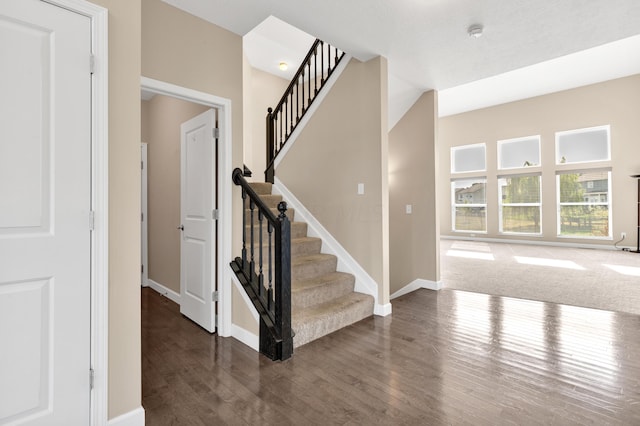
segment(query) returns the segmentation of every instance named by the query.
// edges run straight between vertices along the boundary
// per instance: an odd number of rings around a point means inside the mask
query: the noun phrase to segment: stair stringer
[[[280,163],[284,158],[306,126],[309,121],[330,91],[335,83],[346,68],[352,57],[351,55],[345,53],[344,57],[340,61],[338,65],[333,71],[322,88],[318,93],[302,118],[301,118],[296,127],[287,140],[283,147],[278,153],[274,161],[274,170],[276,170]]]
[[[322,244],[321,253],[332,254],[338,258],[337,271],[349,273],[355,277],[355,291],[361,293],[371,295],[374,299],[374,314],[378,316],[386,316],[391,314],[392,310],[391,303],[383,304],[379,304],[378,289],[378,284],[335,238],[324,227],[305,207],[285,185],[276,177],[274,178],[273,193],[277,194],[282,196],[289,206],[295,209],[296,218],[307,223],[307,236],[316,237],[322,239]]]

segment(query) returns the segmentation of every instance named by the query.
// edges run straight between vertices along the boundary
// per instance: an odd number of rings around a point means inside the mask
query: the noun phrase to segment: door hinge
[[[141,170],[145,169],[144,168],[144,163],[145,162],[141,161]]]
[[[144,213],[141,213],[141,222],[144,222]]]
[[[212,212],[212,219],[215,220],[219,220],[219,218],[220,214],[218,209],[213,209]]]
[[[90,369],[89,375],[89,379],[90,389],[92,390],[94,387],[95,377],[95,373],[93,369]]]
[[[95,70],[95,55],[90,55],[90,74],[94,74]]]
[[[212,292],[212,301],[214,302],[218,302],[218,292],[217,290]]]
[[[141,265],[141,273],[144,273],[144,265]]]
[[[95,213],[94,211],[90,211],[89,214],[89,230],[92,231],[95,229]]]
[[[213,137],[217,139],[219,138],[219,128],[213,128],[212,134],[213,132]]]

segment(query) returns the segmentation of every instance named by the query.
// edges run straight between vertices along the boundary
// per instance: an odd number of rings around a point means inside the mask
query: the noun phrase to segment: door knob
[[[179,225],[178,227],[177,225],[177,229],[182,230],[180,231],[184,231],[184,227],[183,225]]]

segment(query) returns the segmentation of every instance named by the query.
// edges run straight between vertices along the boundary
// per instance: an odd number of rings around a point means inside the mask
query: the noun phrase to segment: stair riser
[[[327,318],[317,321],[311,321],[304,324],[296,324],[295,317],[292,325],[295,331],[294,342],[294,348],[298,347],[340,329],[371,316],[373,309],[373,298],[351,305],[346,309]]]
[[[292,222],[290,227],[292,239],[306,237],[307,233],[307,224],[303,222]],[[266,223],[263,223],[262,237],[263,239],[263,245],[267,245],[269,235],[267,229],[268,228]],[[259,243],[259,237],[260,232],[259,225],[255,225],[253,230],[254,234],[254,240],[256,247]],[[248,246],[251,236],[251,230],[249,225],[247,225],[245,230],[246,234],[246,240]],[[275,228],[272,231],[272,238],[275,238]]]
[[[300,257],[312,255],[320,253],[322,241],[320,240],[316,240],[308,242],[307,241],[299,243],[292,239],[291,254],[292,260]],[[263,257],[268,256],[268,243],[263,246]],[[259,253],[257,244],[254,248],[254,256],[258,257]]]
[[[277,210],[278,203],[282,201],[282,196],[278,195],[261,195],[260,197],[266,206],[270,208],[276,208]],[[247,208],[249,205],[249,201],[247,201]]]
[[[333,299],[342,297],[354,291],[354,286],[353,280],[348,280],[342,279],[327,283],[319,287],[315,287],[298,291],[298,290],[293,289],[292,294],[292,306],[296,309],[304,309],[313,305],[327,302]]]
[[[337,263],[337,258],[332,257],[312,262],[307,262],[300,264],[296,264],[292,265],[292,282],[299,280],[306,280],[336,271]]]
[[[272,193],[272,184],[270,183],[258,182],[251,182],[250,185],[251,187],[257,194],[262,195],[267,195]]]
[[[295,209],[289,209],[285,213],[289,220],[290,221],[294,221],[295,213]],[[248,224],[251,219],[251,209],[245,209],[245,220]],[[254,223],[257,223],[259,214],[257,207],[253,210]],[[273,208],[271,210],[275,217],[278,217],[280,213],[277,209]],[[265,222],[265,227],[267,219],[263,218]]]

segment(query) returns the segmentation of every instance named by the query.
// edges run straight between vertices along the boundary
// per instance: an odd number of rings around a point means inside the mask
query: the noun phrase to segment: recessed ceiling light
[[[469,27],[467,31],[469,36],[471,37],[478,38],[482,36],[483,32],[483,26],[479,24],[474,24]]]
[[[288,64],[285,62],[280,62],[279,65],[279,69],[283,71],[286,71],[288,68]]]

